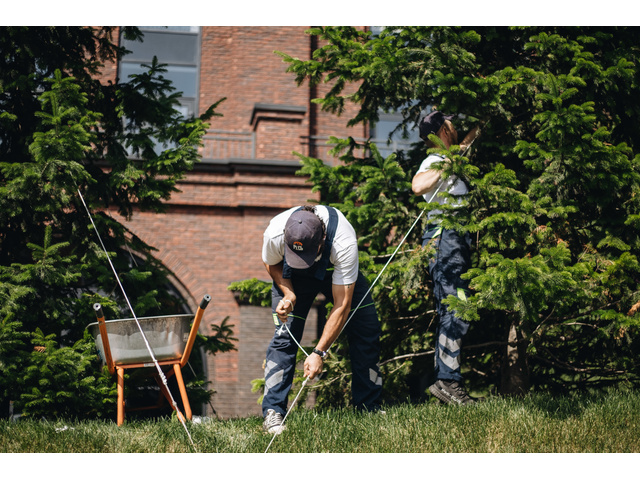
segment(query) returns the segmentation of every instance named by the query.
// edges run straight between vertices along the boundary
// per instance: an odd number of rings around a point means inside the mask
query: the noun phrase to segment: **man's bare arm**
[[[321,337],[317,344],[316,348],[322,351],[327,351],[338,337],[347,321],[350,312],[355,284],[347,285],[333,285],[332,290],[334,305],[328,317]],[[307,357],[304,366],[304,375],[314,379],[314,377],[322,372],[323,361],[318,355],[312,354]]]
[[[412,190],[415,195],[419,196],[423,195],[434,187],[439,180],[441,175],[441,171],[436,169],[430,169],[423,172],[418,173],[413,177],[412,182]]]
[[[283,298],[276,307],[276,313],[282,322],[286,322],[289,315],[295,306],[296,298],[291,280],[283,277],[283,261],[275,265],[269,265],[265,263],[265,267],[275,284],[283,293]]]

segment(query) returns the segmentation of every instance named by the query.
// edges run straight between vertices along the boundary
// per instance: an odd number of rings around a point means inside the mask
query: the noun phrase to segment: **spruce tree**
[[[455,214],[446,208],[442,215],[443,225],[473,235],[473,267],[467,274],[472,294],[464,300],[450,297],[447,303],[472,325],[463,347],[463,367],[472,390],[519,394],[534,389],[562,392],[616,385],[638,385],[638,349],[640,254],[640,182],[639,131],[635,123],[640,111],[640,54],[634,28],[568,27],[391,27],[375,34],[350,27],[315,28],[307,32],[320,40],[311,60],[301,60],[280,52],[297,83],[328,84],[325,95],[315,100],[325,110],[341,116],[348,101],[359,107],[349,124],[378,121],[381,112],[400,112],[403,119],[395,133],[405,133],[416,127],[420,117],[433,108],[457,115],[455,123],[461,137],[476,124],[482,132],[466,156],[457,147],[433,149],[454,160],[444,167],[443,176],[455,174],[468,183],[471,190],[462,209]],[[302,170],[324,202],[342,209],[360,237],[361,265],[373,280],[422,210],[434,208],[410,192],[410,181],[427,152],[423,142],[383,158],[374,144],[351,139],[332,139],[342,164],[331,168],[318,159],[302,157]],[[420,247],[424,216],[374,288],[374,297],[383,326],[383,361],[387,399],[422,398],[432,370],[435,321],[426,268],[431,251]],[[330,390],[340,376],[332,376],[323,387]]]
[[[99,74],[104,62],[117,60],[126,52],[118,46],[116,29],[109,27],[4,27],[0,32],[0,302],[0,403],[3,417],[8,412],[9,401],[14,401],[14,410],[28,416],[92,417],[114,413],[115,381],[102,370],[92,339],[84,328],[96,318],[91,305],[100,302],[108,319],[131,316],[97,236],[101,237],[137,316],[182,313],[182,304],[168,291],[167,270],[153,257],[153,248],[136,237],[110,212],[117,212],[129,219],[137,209],[161,213],[178,180],[198,161],[197,151],[215,105],[199,118],[182,118],[175,108],[178,93],[163,76],[163,66],[154,61],[143,74],[115,83],[100,83]],[[123,34],[129,38],[143,40],[137,28],[125,27]],[[95,222],[98,233],[92,227],[85,204]],[[228,346],[226,329],[219,340]]]

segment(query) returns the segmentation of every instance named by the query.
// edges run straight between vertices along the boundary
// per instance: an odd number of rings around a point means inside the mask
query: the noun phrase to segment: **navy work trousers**
[[[358,409],[374,411],[378,409],[382,387],[382,380],[378,366],[379,352],[380,325],[371,295],[368,293],[361,306],[351,318],[343,332],[347,335],[352,371],[352,403]],[[290,336],[288,330],[277,322],[274,335],[267,349],[265,368],[265,391],[262,405],[263,415],[271,408],[285,416],[287,408],[287,397],[292,384],[295,372],[297,346]],[[328,269],[322,282],[304,271],[293,270],[291,279],[296,297],[296,303],[286,325],[300,344],[307,315],[317,295],[321,292],[328,300],[332,302],[332,271]],[[360,271],[356,284],[351,306],[356,309],[369,287],[368,282]],[[275,309],[283,295],[276,285],[272,285],[272,311],[276,320]]]
[[[468,287],[468,283],[460,277],[471,267],[470,252],[471,241],[468,234],[460,235],[456,231],[444,229],[438,225],[430,224],[423,234],[423,246],[430,244],[435,248],[435,254],[429,265],[429,271],[433,285],[433,291],[436,309],[439,319],[436,334],[435,361],[435,374],[436,380],[445,380],[461,382],[462,378],[460,370],[460,354],[462,339],[468,330],[468,323],[456,316],[455,312],[441,302],[450,295],[465,299]]]

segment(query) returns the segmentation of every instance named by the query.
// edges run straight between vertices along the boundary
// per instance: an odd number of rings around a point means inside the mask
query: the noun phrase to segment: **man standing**
[[[469,284],[460,277],[470,268],[470,238],[468,234],[460,235],[457,231],[443,229],[435,216],[442,211],[434,210],[428,214],[429,222],[423,236],[423,247],[431,243],[436,252],[428,267],[433,286],[433,290],[439,322],[436,333],[435,360],[435,381],[428,390],[443,403],[469,404],[474,402],[462,386],[462,377],[460,367],[460,353],[462,340],[468,329],[468,323],[456,316],[455,311],[450,310],[442,301],[450,295],[464,299]],[[417,195],[423,195],[428,202],[435,201],[441,204],[452,201],[454,206],[459,205],[460,198],[468,193],[467,185],[461,180],[453,175],[443,181],[440,170],[432,167],[436,163],[450,160],[438,154],[430,154],[422,163],[412,182],[412,190]],[[435,134],[444,144],[448,148],[458,143],[458,134],[451,121],[452,116],[445,116],[441,111],[433,111],[420,122],[420,136],[430,149],[436,146],[429,140],[428,135]],[[468,148],[478,133],[477,126],[468,134],[460,145],[463,152]],[[451,201],[440,194],[445,192],[455,196]]]
[[[322,293],[333,304],[317,346],[304,362],[304,375],[311,379],[320,374],[327,351],[344,328],[348,338],[352,372],[352,401],[357,410],[378,411],[383,381],[378,368],[380,328],[376,310],[368,290],[368,282],[359,269],[357,239],[354,229],[341,212],[331,206],[315,206],[294,207],[274,217],[264,233],[262,259],[272,280],[272,311],[276,330],[267,350],[265,369],[265,390],[262,405],[265,430],[271,433],[281,433],[283,420],[287,407],[287,397],[294,378],[297,348],[303,334],[306,317],[318,293]],[[360,306],[350,319],[351,309]]]

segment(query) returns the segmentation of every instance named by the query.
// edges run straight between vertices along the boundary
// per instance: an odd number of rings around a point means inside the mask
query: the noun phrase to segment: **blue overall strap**
[[[334,207],[326,206],[329,213],[329,217],[323,253],[321,258],[317,263],[317,269],[315,273],[315,278],[319,280],[323,280],[327,269],[329,265],[332,246],[337,228],[338,220],[338,216]]]
[[[326,207],[329,213],[329,218],[323,253],[321,258],[314,266],[315,271],[314,276],[319,280],[323,280],[330,261],[330,256],[333,242],[337,228],[338,220],[338,216],[335,209],[327,205]],[[283,259],[283,278],[291,278],[291,267],[287,264],[286,255]],[[293,212],[303,209],[301,207]]]
[[[283,278],[291,279],[291,269],[288,264],[286,260],[286,255],[287,254],[283,255]],[[304,207],[300,207],[297,209],[293,211],[292,214],[302,209]]]

